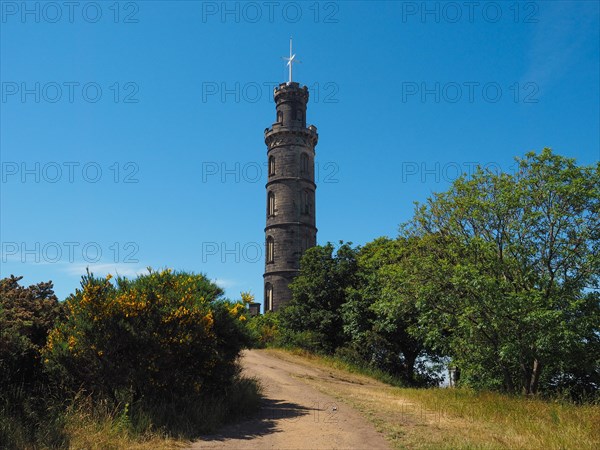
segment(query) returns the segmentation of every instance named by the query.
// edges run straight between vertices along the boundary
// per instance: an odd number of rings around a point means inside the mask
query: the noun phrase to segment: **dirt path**
[[[204,437],[192,445],[191,449],[348,449],[356,450],[369,449],[389,449],[389,446],[381,434],[376,431],[372,425],[350,406],[318,391],[307,383],[316,380],[347,383],[344,379],[338,379],[330,372],[298,362],[281,359],[277,355],[261,350],[246,351],[243,357],[243,367],[246,375],[257,377],[263,385],[265,401],[260,413],[250,420],[225,427],[217,434]]]

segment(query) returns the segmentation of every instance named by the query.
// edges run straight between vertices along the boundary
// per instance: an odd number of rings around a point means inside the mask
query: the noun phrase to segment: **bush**
[[[2,391],[8,385],[34,384],[41,380],[44,376],[40,353],[41,349],[46,345],[47,336],[57,320],[63,315],[63,309],[53,291],[51,282],[37,284],[26,288],[19,285],[20,277],[11,277],[0,280],[0,380]]]
[[[90,273],[83,277],[80,289],[66,300],[68,313],[65,321],[52,331],[45,350],[46,364],[56,377],[62,379],[64,387],[74,392],[80,390],[96,399],[108,399],[117,404],[129,403],[143,409],[159,403],[174,405],[194,398],[223,395],[233,385],[239,372],[237,359],[242,348],[250,344],[250,338],[242,322],[245,318],[243,304],[223,301],[221,289],[202,275],[167,271],[152,271],[134,280],[119,278],[112,284],[110,274],[106,279],[96,278]]]
[[[280,342],[283,347],[288,348],[298,348],[319,354],[329,354],[323,348],[323,342],[327,337],[322,333],[308,330],[304,331],[295,331],[287,329],[282,330]]]
[[[162,439],[167,433],[188,439],[212,430],[232,418],[246,414],[258,406],[260,389],[256,380],[240,378],[237,360],[241,349],[251,343],[247,329],[244,304],[250,296],[242,294],[242,301],[233,303],[222,299],[222,290],[203,276],[166,270],[139,277],[135,280],[98,278],[89,273],[82,278],[81,288],[61,304],[54,295],[51,282],[23,288],[18,285],[20,278],[11,277],[0,281],[0,448],[128,448],[135,444],[141,448],[172,448],[173,439]]]
[[[263,348],[274,345],[278,345],[280,338],[280,330],[279,315],[275,312],[268,312],[268,313],[250,318],[247,323],[249,331],[252,337],[253,346],[257,348]]]
[[[57,396],[42,364],[40,351],[46,344],[48,334],[63,314],[63,309],[53,291],[51,282],[41,283],[27,287],[20,286],[19,282],[23,277],[11,277],[0,280],[0,448],[7,449],[29,447],[36,443],[44,443],[48,445],[59,445],[65,441],[60,426],[62,416],[49,406],[48,399]]]

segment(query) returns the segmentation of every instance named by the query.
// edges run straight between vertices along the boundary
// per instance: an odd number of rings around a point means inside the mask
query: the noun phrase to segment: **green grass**
[[[593,449],[600,448],[600,404],[579,405],[561,400],[554,401],[492,392],[479,392],[467,389],[441,388],[420,389],[400,387],[386,383],[386,377],[336,359],[312,354],[302,350],[270,350],[282,358],[326,369],[332,377],[314,378],[305,382],[357,409],[382,432],[395,448],[442,449]],[[338,383],[339,379],[355,383]]]
[[[460,429],[464,432],[460,439],[452,439],[455,444],[465,447],[469,445],[490,445],[494,447],[551,448],[570,448],[591,449],[600,447],[600,405],[577,405],[562,401],[549,401],[540,399],[506,395],[493,392],[479,392],[463,389],[441,389],[400,389],[393,392],[393,397],[400,397],[419,406],[433,420],[450,428]]]
[[[275,350],[283,350],[291,354],[303,357],[309,359],[313,359],[317,360],[322,364],[332,368],[345,371],[351,373],[363,375],[370,377],[392,386],[402,387],[406,384],[398,377],[396,377],[382,370],[371,367],[351,363],[337,356],[326,355],[320,354],[316,354],[307,350],[295,347],[283,347],[273,346],[268,348]]]

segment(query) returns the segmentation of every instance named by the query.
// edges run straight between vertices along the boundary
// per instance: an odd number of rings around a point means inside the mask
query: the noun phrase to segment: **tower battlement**
[[[296,143],[310,146],[314,149],[318,141],[318,137],[317,128],[311,124],[308,128],[292,129],[276,122],[271,128],[265,129],[265,142],[268,148],[270,149],[276,146],[288,143]]]
[[[293,97],[298,96],[303,97],[304,103],[308,103],[309,95],[308,86],[303,86],[296,82],[285,82],[287,83],[282,83],[274,88],[274,98],[276,103],[282,101],[288,97]]]

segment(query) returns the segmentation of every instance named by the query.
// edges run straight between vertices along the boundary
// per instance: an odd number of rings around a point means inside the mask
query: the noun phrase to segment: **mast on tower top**
[[[283,59],[287,61],[287,65],[289,69],[289,77],[288,84],[292,83],[293,79],[292,75],[293,71],[293,65],[294,63],[298,63],[301,61],[295,60],[296,56],[297,55],[293,54],[292,47],[292,37],[290,37],[290,48],[289,57],[283,57]]]

